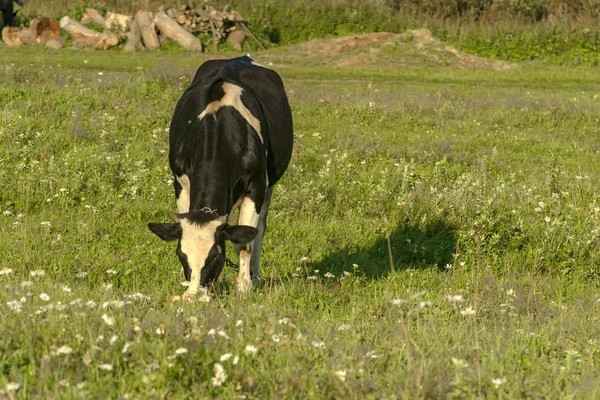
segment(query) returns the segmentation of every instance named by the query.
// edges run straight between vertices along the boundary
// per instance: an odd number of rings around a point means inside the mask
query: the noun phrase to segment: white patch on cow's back
[[[190,200],[190,181],[187,175],[183,174],[182,176],[176,177],[178,182],[182,187],[180,194],[176,201],[179,213],[185,213],[189,212]]]
[[[241,97],[243,90],[240,86],[228,82],[224,82],[222,86],[224,93],[225,93],[221,100],[214,101],[208,104],[206,108],[199,114],[198,119],[201,120],[207,115],[216,113],[222,106],[230,106],[236,109],[240,114],[254,129],[257,133],[262,143],[264,143],[260,128],[260,122],[242,102]]]
[[[197,293],[200,283],[201,271],[205,266],[205,262],[208,255],[215,242],[215,232],[218,227],[224,223],[224,219],[220,218],[203,225],[198,225],[186,219],[180,221],[182,228],[181,250],[187,257],[189,266],[191,270],[191,275],[190,284],[186,292],[188,294],[193,294]]]
[[[267,69],[270,69],[261,64],[253,60],[251,62],[252,66],[253,65]]]

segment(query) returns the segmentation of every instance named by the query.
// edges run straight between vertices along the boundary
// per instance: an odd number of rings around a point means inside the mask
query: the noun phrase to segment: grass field
[[[285,81],[294,114],[296,146],[291,165],[275,191],[263,253],[263,281],[247,298],[237,295],[231,282],[237,271],[227,269],[225,283],[211,290],[212,301],[191,304],[169,299],[184,292],[183,273],[172,244],[161,242],[145,227],[148,222],[168,221],[167,212],[176,210],[167,158],[167,128],[176,102],[205,56],[176,53],[136,54],[67,50],[54,53],[35,48],[0,49],[0,398],[120,398],[124,399],[183,398],[371,398],[376,399],[467,398],[598,398],[600,394],[600,294],[598,277],[600,256],[600,74],[596,68],[563,68],[532,65],[501,72],[447,68],[351,67],[320,66],[305,58],[288,62],[280,49],[254,55],[257,61],[272,62]],[[395,272],[391,272],[386,239],[389,235]]]

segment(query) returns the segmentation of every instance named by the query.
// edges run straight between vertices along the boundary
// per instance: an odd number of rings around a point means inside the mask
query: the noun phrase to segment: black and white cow
[[[189,285],[184,297],[194,299],[200,286],[208,286],[221,275],[225,258],[225,239],[233,242],[240,260],[238,288],[241,292],[251,289],[251,276],[260,277],[260,253],[273,186],[283,175],[291,158],[293,143],[293,131],[291,111],[282,81],[277,73],[256,63],[249,56],[226,60],[211,60],[201,65],[190,86],[184,93],[176,106],[170,129],[170,143],[169,162],[174,175],[174,185],[179,214],[170,214],[175,223],[149,223],[149,229],[165,241],[178,240],[177,253]],[[232,214],[238,208],[240,209],[238,225],[228,225]]]
[[[15,25],[15,20],[16,12],[13,12],[13,0],[0,0],[0,10],[3,15],[3,26],[11,26]],[[19,6],[23,6],[24,4],[23,0],[14,0]]]

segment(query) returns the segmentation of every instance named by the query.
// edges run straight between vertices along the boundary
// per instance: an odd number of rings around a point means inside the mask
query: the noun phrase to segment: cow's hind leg
[[[250,268],[253,250],[254,241],[253,241],[245,245],[236,245],[235,248],[239,258],[238,290],[242,292],[246,292],[250,290],[252,285],[251,281]],[[244,197],[241,204],[238,225],[245,225],[257,228],[259,221],[260,214],[257,211],[257,203],[250,197]],[[262,208],[262,203],[260,207]]]
[[[257,225],[258,232],[256,237],[253,243],[252,253],[251,255],[250,266],[252,274],[252,278],[260,279],[260,262],[262,246],[262,242],[266,229],[266,221],[268,213],[268,209],[271,201],[273,190],[273,186],[272,188],[267,189],[261,210],[259,215],[258,226]]]

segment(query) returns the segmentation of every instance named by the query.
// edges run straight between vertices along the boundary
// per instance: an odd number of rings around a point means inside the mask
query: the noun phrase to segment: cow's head
[[[257,229],[249,226],[239,225],[228,225],[226,216],[218,216],[211,212],[195,211],[190,213],[180,214],[170,214],[173,223],[148,223],[149,229],[163,240],[168,241],[178,240],[176,253],[183,267],[186,280],[191,282],[190,286],[194,285],[207,286],[218,278],[223,268],[225,259],[225,240],[229,240],[236,244],[244,245],[252,241],[257,233]]]

